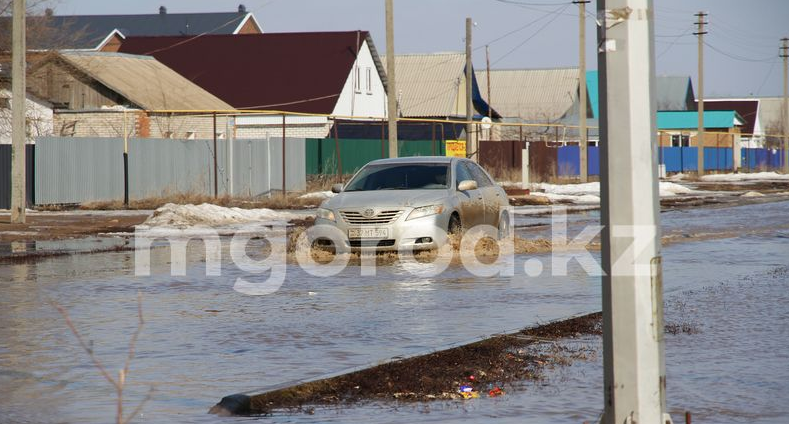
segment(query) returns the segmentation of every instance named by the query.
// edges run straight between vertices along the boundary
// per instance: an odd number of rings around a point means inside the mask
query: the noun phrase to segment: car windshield
[[[381,164],[365,166],[349,183],[344,191],[398,190],[429,189],[446,189],[449,178],[449,164]]]

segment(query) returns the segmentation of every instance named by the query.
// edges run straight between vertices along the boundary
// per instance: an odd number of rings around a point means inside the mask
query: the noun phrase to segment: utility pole
[[[488,118],[492,121],[492,112],[491,89],[491,83],[490,64],[489,47],[490,46],[486,45],[486,70],[487,92],[488,114]],[[489,132],[488,139],[491,140],[493,139],[493,127],[491,122],[491,126]]]
[[[579,4],[579,108],[579,145],[580,167],[579,171],[580,177],[580,182],[584,183],[588,181],[587,138],[587,110],[586,69],[585,40],[585,5],[590,0],[576,0],[572,2]]]
[[[694,15],[698,18],[697,24],[698,28],[694,35],[698,35],[698,124],[697,137],[698,173],[698,177],[704,174],[704,98],[703,73],[703,36],[707,33],[704,29],[706,13],[701,11]]]
[[[466,17],[466,36],[465,40],[466,56],[465,80],[466,96],[466,138],[467,156],[477,163],[478,160],[478,148],[476,138],[472,137],[473,106],[472,97],[472,81],[473,76],[472,71],[472,18]]]
[[[11,223],[26,223],[26,177],[25,164],[26,124],[26,73],[25,6],[25,0],[13,0],[12,33],[12,164]]]
[[[780,55],[783,59],[783,85],[784,89],[783,94],[783,106],[782,110],[783,114],[783,132],[783,143],[784,159],[783,172],[789,174],[789,67],[788,63],[789,57],[789,38],[781,38],[782,44],[780,48]]]
[[[604,17],[598,29],[598,64],[600,75],[601,182],[602,258],[603,275],[602,280],[604,366],[604,411],[601,423],[663,424],[671,419],[665,412],[665,370],[663,345],[662,272],[660,245],[660,224],[656,149],[657,143],[655,86],[653,8],[652,0],[598,0],[597,16]]]
[[[388,127],[389,157],[394,158],[398,157],[398,145],[397,122],[398,117],[396,88],[395,79],[395,64],[394,31],[393,0],[386,0],[385,4],[386,24],[386,47],[387,69],[387,101]]]

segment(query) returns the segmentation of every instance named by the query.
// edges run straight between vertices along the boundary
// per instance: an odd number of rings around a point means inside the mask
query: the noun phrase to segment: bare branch
[[[132,421],[132,419],[140,413],[144,407],[147,402],[151,399],[153,394],[155,390],[155,386],[150,386],[148,392],[146,396],[138,405],[132,412],[121,424],[127,424]]]
[[[68,313],[65,309],[54,301],[50,301],[53,307],[55,307],[63,317],[67,325],[77,339],[82,348],[88,353],[95,366],[99,370],[106,380],[112,384],[117,390],[119,387],[119,383],[111,377],[102,363],[96,356],[92,348],[88,347],[83,338],[72,322]]]

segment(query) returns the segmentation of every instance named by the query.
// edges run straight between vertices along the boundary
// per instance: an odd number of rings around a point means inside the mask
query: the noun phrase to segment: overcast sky
[[[705,51],[705,97],[745,96],[779,96],[783,94],[782,62],[778,57],[779,38],[789,35],[789,0],[656,0],[655,48],[657,59],[656,67],[658,75],[689,75],[697,89],[697,38],[693,35],[696,11],[709,12]],[[492,68],[546,68],[578,66],[578,6],[567,1],[551,0],[395,0],[395,47],[397,53],[464,51],[465,17],[472,17],[476,24],[473,37],[475,69],[485,69],[485,45],[489,44]],[[380,53],[385,52],[384,0],[179,0],[147,0],[125,1],[90,0],[54,0],[56,14],[113,14],[158,13],[159,6],[165,5],[170,13],[224,11],[235,11],[242,1],[256,17],[266,32],[369,30]],[[587,4],[587,68],[596,69],[594,2]]]

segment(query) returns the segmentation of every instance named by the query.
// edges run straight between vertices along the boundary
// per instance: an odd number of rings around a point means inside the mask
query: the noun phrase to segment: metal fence
[[[254,196],[265,196],[283,189],[283,176],[285,181],[284,189],[288,191],[302,191],[306,189],[305,159],[305,140],[300,138],[285,138],[285,157],[282,156],[283,139],[230,140],[217,140],[215,149],[213,140],[147,139],[128,139],[128,195],[130,200],[181,194]],[[69,204],[102,201],[123,201],[125,184],[123,159],[124,143],[123,138],[95,138],[46,137],[37,139],[35,159],[35,204]]]
[[[0,209],[10,209],[11,205],[11,192],[12,186],[11,175],[12,149],[10,144],[2,144],[0,147]],[[33,182],[34,160],[34,145],[26,145],[26,191],[27,203],[29,206],[34,204],[34,191]]]

